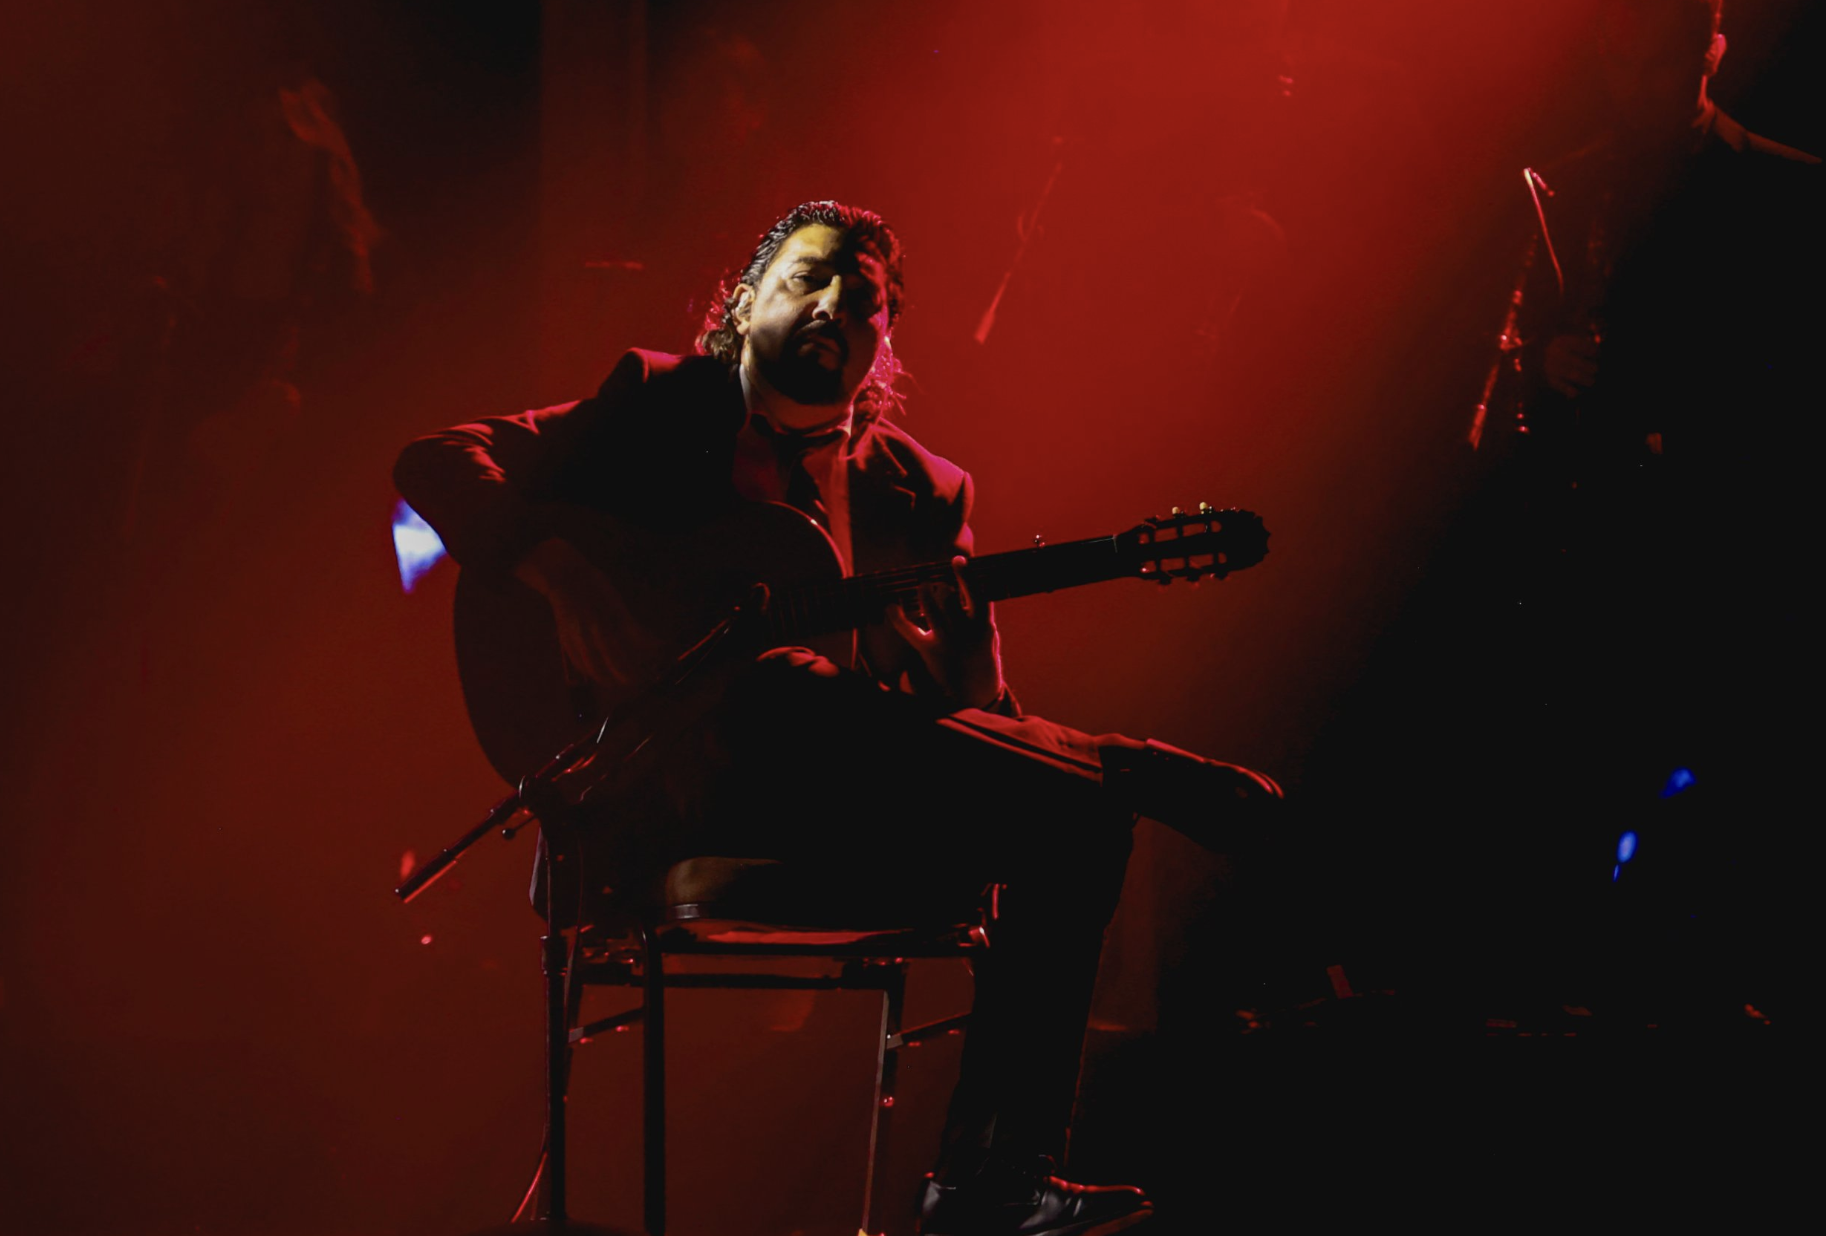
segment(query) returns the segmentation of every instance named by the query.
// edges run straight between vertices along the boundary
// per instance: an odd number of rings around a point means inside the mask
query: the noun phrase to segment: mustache
[[[840,356],[847,360],[849,355],[848,341],[839,328],[833,325],[821,323],[803,328],[795,334],[795,339],[801,344],[822,340],[832,343],[838,350]]]

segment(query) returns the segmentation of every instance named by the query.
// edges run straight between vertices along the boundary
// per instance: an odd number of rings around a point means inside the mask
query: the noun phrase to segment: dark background
[[[408,437],[452,422],[585,395],[627,345],[686,350],[717,281],[769,220],[800,200],[831,196],[881,210],[906,240],[910,304],[895,343],[913,378],[906,427],[976,475],[980,547],[1103,534],[1200,499],[1260,510],[1274,535],[1263,566],[1198,591],[1111,584],[1003,607],[1008,670],[1028,708],[1083,727],[1151,736],[1272,771],[1305,808],[1279,861],[1252,872],[1145,823],[1107,961],[1076,1152],[1082,1173],[1141,1179],[1195,1232],[1228,1215],[1299,1223],[1391,1208],[1424,1228],[1600,1194],[1682,1207],[1710,1137],[1742,1145],[1799,1099],[1771,1046],[1801,1012],[1773,925],[1648,946],[1641,964],[1680,987],[1690,949],[1709,950],[1725,996],[1769,1003],[1737,1033],[1676,1049],[1654,1045],[1652,1004],[1608,1017],[1592,908],[1608,912],[1617,822],[1572,806],[1548,829],[1502,811],[1502,782],[1434,793],[1449,718],[1419,715],[1409,675],[1480,676],[1490,662],[1433,664],[1405,633],[1436,552],[1504,445],[1463,442],[1527,222],[1518,169],[1572,149],[1592,130],[1586,0],[1098,4],[244,4],[185,0],[158,6],[8,4],[0,67],[0,251],[7,274],[5,833],[0,865],[0,1076],[7,1134],[0,1230],[23,1233],[447,1233],[506,1219],[539,1149],[538,924],[521,900],[531,848],[490,842],[410,908],[389,895],[403,868],[456,836],[501,792],[470,739],[451,663],[448,563],[403,593],[389,540],[391,458]],[[676,1013],[674,1231],[847,1233],[859,1202],[873,1010],[866,996],[701,997]],[[1715,97],[1755,131],[1820,150],[1820,6],[1803,0],[1737,0]],[[575,1093],[578,1213],[636,1222],[635,1044],[610,1040],[581,1055]],[[369,294],[352,287],[325,161],[290,144],[273,98],[311,76],[329,89],[379,235]],[[924,1048],[904,1070],[892,1193],[924,1171],[955,1065],[955,1041]],[[279,318],[300,323],[291,400],[242,398]],[[954,1011],[968,987],[953,971],[923,976],[914,1015]],[[1703,900],[1704,834],[1682,890]]]

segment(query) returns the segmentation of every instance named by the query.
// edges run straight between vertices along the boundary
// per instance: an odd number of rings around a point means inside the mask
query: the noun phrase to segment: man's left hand
[[[896,631],[917,651],[932,677],[957,707],[989,707],[1003,692],[1003,683],[998,636],[990,603],[977,604],[964,578],[965,556],[959,555],[952,559],[952,581],[922,584],[919,595],[926,626],[917,625],[903,607],[889,610],[889,618]]]

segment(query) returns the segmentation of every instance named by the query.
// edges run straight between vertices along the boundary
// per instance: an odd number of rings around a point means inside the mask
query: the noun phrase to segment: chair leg
[[[641,930],[644,973],[643,1064],[643,1193],[644,1221],[648,1236],[664,1236],[666,1223],[665,1000],[664,956],[656,931],[645,926]]]
[[[899,1051],[891,1042],[900,1033],[903,1013],[907,966],[903,960],[891,962],[883,984],[882,1017],[877,1047],[877,1066],[864,1192],[862,1231],[866,1236],[878,1236],[883,1230],[879,1222],[877,1184],[884,1166],[895,1096]]]
[[[544,977],[546,986],[547,1144],[545,1171],[546,1197],[545,1217],[553,1223],[561,1226],[567,1219],[566,1166],[566,1129],[565,1110],[570,1046],[568,1040],[569,1015],[566,1003],[567,947],[562,934],[554,929],[542,939]]]

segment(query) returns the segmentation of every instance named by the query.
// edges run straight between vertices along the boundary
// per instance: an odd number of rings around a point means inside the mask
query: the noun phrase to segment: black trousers
[[[1063,1155],[1100,951],[1121,890],[1132,841],[1133,814],[1113,804],[1103,790],[1099,752],[1110,746],[1140,747],[1133,738],[1089,735],[1036,717],[1009,718],[974,710],[945,714],[799,648],[764,656],[741,678],[699,743],[666,767],[667,796],[678,823],[679,852],[795,860],[826,872],[833,886],[862,884],[881,899],[957,903],[999,884],[998,915],[975,971],[975,998],[940,1166],[948,1174],[969,1174],[989,1156]]]

